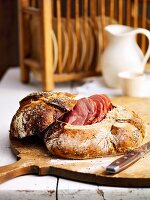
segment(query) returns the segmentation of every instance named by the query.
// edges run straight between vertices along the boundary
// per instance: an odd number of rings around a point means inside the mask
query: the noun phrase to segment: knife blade
[[[125,154],[111,163],[111,164],[106,167],[106,172],[109,173],[114,174],[124,170],[136,162],[141,158],[147,153],[150,151],[150,141],[146,143],[141,146],[130,151]]]

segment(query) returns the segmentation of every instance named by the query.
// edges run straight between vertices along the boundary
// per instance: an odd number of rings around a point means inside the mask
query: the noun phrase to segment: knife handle
[[[114,161],[109,165],[106,168],[106,172],[108,173],[112,173],[114,174],[119,172],[127,168],[131,165],[137,161],[141,158],[143,154],[141,152],[137,151],[132,151],[130,152],[129,152],[123,156],[119,158]]]

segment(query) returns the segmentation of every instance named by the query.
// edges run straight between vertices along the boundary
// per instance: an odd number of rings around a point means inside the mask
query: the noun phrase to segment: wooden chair
[[[150,22],[148,19],[148,8],[149,0],[109,0],[111,1],[103,0],[31,0],[18,0],[19,22],[19,33],[20,55],[20,59],[21,81],[25,83],[29,82],[30,72],[36,72],[41,78],[43,90],[47,91],[54,88],[54,83],[57,82],[81,79],[81,78],[91,76],[99,75],[101,71],[96,68],[99,64],[100,51],[102,52],[106,44],[106,38],[104,32],[104,27],[108,24],[117,23],[137,27],[142,27],[150,30]],[[65,68],[62,64],[63,58],[63,42],[62,21],[64,21],[68,39],[68,47],[70,52],[72,51],[71,40],[71,25],[70,21],[73,21],[74,30],[77,40],[77,54],[74,67],[72,69],[71,66],[72,56],[68,53]],[[79,65],[81,42],[80,33],[81,27],[83,31],[85,40],[87,41],[89,37],[88,24],[91,20],[92,34],[94,45],[94,54],[90,67],[87,62],[89,47],[87,52],[86,50],[84,61],[82,66]],[[51,34],[53,30],[53,19],[56,18],[56,29],[58,49],[58,61],[56,69],[54,71],[54,49]],[[139,36],[138,40],[144,53],[147,47],[147,39],[143,36]],[[33,44],[37,45],[36,49],[38,49],[38,55],[36,59],[34,58],[32,50],[33,50],[32,45],[36,37],[37,41]],[[31,30],[33,26],[34,18],[37,23],[36,30],[33,34]],[[100,41],[100,47],[98,46]]]

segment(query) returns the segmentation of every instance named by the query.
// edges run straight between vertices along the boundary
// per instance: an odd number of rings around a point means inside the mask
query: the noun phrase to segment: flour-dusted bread
[[[94,124],[88,125],[71,125],[60,121],[56,123],[52,126],[50,126],[45,135],[45,143],[47,147],[51,154],[58,157],[74,159],[81,159],[94,158],[109,155],[113,155],[124,152],[137,146],[141,143],[144,137],[144,128],[143,123],[136,113],[129,111],[122,107],[116,107],[107,113],[106,117],[100,122]]]
[[[33,93],[27,96],[23,99],[20,102],[20,106],[13,118],[10,127],[10,134],[15,137],[19,138],[23,138],[27,136],[31,136],[37,134],[42,134],[43,131],[50,125],[58,119],[60,119],[64,114],[65,113],[71,110],[75,105],[77,101],[73,98],[75,97],[73,94],[60,92],[39,92],[37,93]]]
[[[79,159],[94,158],[109,155],[113,155],[124,152],[137,146],[141,143],[144,137],[144,126],[142,120],[135,112],[127,110],[123,107],[112,105],[111,101],[105,94],[99,94],[93,95],[87,98],[82,98],[78,100],[75,100],[75,96],[69,93],[59,92],[41,92],[37,93],[32,93],[20,101],[20,106],[13,118],[10,127],[10,134],[15,137],[20,138],[35,135],[39,135],[44,138],[45,144],[51,155],[53,155],[57,157],[73,159]]]

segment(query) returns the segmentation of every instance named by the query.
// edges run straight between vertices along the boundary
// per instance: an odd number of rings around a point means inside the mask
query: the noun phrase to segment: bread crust
[[[74,99],[75,96],[69,93],[57,92],[40,92],[36,93],[33,93],[27,96],[23,99],[20,102],[20,106],[13,118],[11,122],[10,129],[10,134],[15,137],[20,138],[31,136],[36,134],[40,135],[46,128],[58,119],[60,118],[67,112],[73,108],[77,101],[77,100]]]
[[[94,124],[81,126],[77,125],[71,125],[64,122],[62,118],[64,114],[73,109],[77,102],[74,98],[75,96],[69,93],[59,92],[39,92],[30,94],[20,101],[20,106],[16,113],[13,117],[10,127],[10,134],[14,137],[21,138],[34,135],[39,135],[43,137],[47,148],[51,154],[57,157],[73,159],[81,159],[94,158],[103,156],[119,154],[129,150],[136,147],[140,144],[145,136],[145,129],[144,124],[142,120],[135,112],[127,110],[123,107],[119,106],[112,106],[113,109],[108,112],[103,120]]]
[[[95,124],[82,126],[76,126],[63,123],[65,122],[57,121],[51,128],[50,126],[45,135],[45,143],[48,149],[52,155],[63,158],[76,159],[81,159],[94,158],[109,155],[113,155],[124,152],[137,146],[141,143],[144,137],[144,127],[143,123],[141,119],[138,115],[133,112],[129,111],[124,108],[119,106],[108,112],[105,118],[100,122]]]

